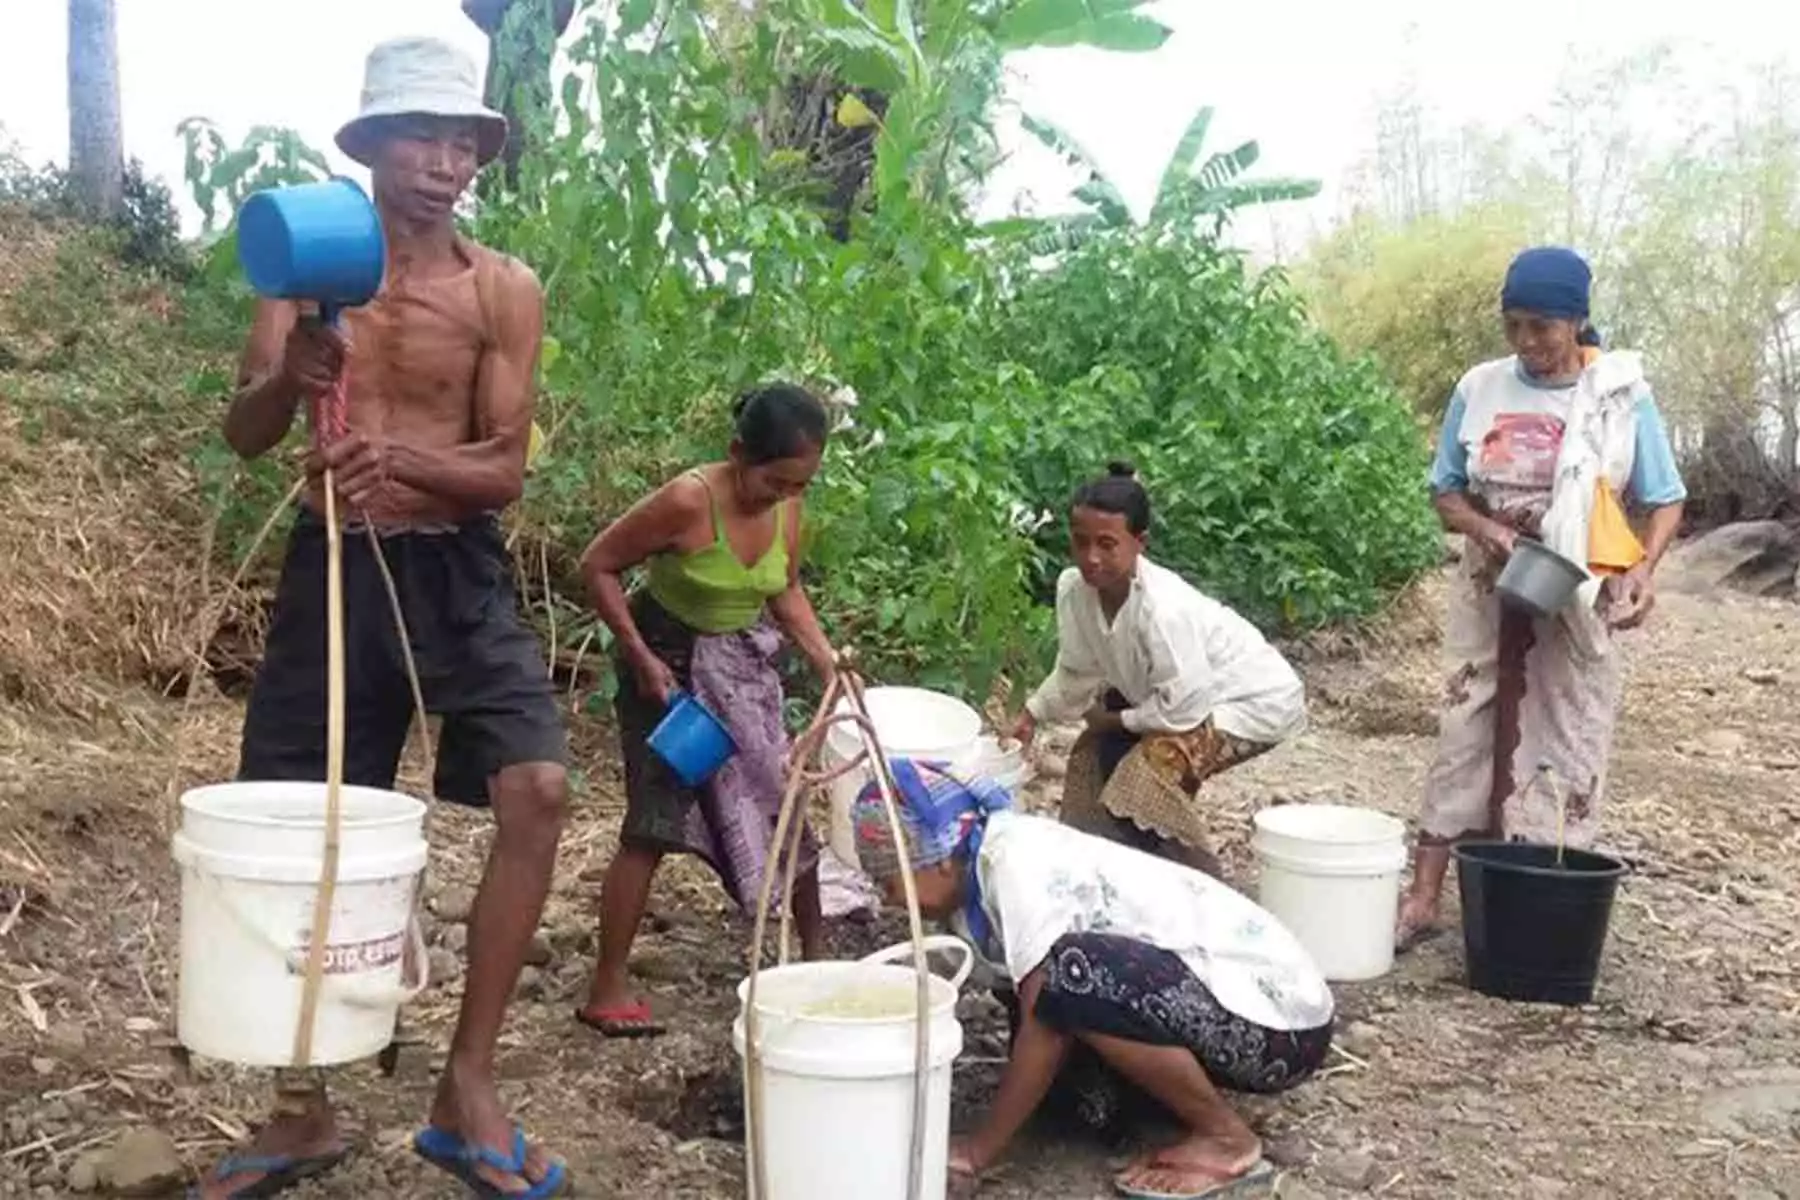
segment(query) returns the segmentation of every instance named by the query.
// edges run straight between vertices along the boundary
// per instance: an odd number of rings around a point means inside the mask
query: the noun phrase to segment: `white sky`
[[[1729,58],[1752,60],[1800,48],[1800,6],[1764,0],[1547,0],[1473,4],[1465,0],[1214,0],[1163,0],[1155,11],[1177,34],[1154,56],[1042,50],[1010,59],[1012,101],[1070,131],[1096,155],[1135,206],[1146,207],[1168,153],[1197,106],[1214,105],[1213,150],[1253,136],[1263,144],[1261,172],[1322,178],[1327,195],[1309,204],[1281,209],[1285,240],[1328,221],[1335,209],[1333,190],[1371,145],[1375,105],[1410,71],[1434,119],[1449,127],[1471,121],[1506,127],[1541,109],[1569,52],[1624,50],[1667,37],[1709,45]],[[126,146],[185,201],[177,123],[193,115],[212,117],[233,141],[253,124],[291,125],[348,171],[330,143],[335,127],[355,111],[365,50],[381,38],[408,33],[440,34],[483,56],[486,44],[452,0],[312,0],[284,7],[255,0],[117,0]],[[10,0],[0,52],[0,125],[32,161],[64,158],[66,7],[55,0]],[[1033,142],[1002,169],[989,204],[1002,211],[1017,191],[1029,190],[1042,208],[1060,207],[1068,179]],[[1267,242],[1272,219],[1252,215],[1240,234],[1251,242]]]

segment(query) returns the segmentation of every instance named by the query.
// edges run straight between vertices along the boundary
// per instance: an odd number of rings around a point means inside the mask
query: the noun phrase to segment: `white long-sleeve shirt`
[[[1026,704],[1038,721],[1065,724],[1086,714],[1106,686],[1118,690],[1132,706],[1121,715],[1126,730],[1135,733],[1191,731],[1210,718],[1222,733],[1271,746],[1292,736],[1305,726],[1304,686],[1294,670],[1258,630],[1234,611],[1201,593],[1172,571],[1140,557],[1131,593],[1113,621],[1107,621],[1098,592],[1083,581],[1077,568],[1067,569],[1058,582],[1057,611],[1059,645],[1056,668]]]

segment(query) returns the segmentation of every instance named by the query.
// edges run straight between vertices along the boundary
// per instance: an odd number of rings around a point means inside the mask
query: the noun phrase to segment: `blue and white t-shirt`
[[[1575,385],[1551,385],[1532,380],[1512,357],[1480,365],[1465,375],[1451,398],[1429,480],[1437,494],[1494,488],[1515,492],[1550,491]],[[1644,507],[1658,507],[1684,501],[1688,494],[1679,472],[1667,429],[1647,383],[1636,387],[1636,438],[1629,478],[1625,481],[1624,496]]]

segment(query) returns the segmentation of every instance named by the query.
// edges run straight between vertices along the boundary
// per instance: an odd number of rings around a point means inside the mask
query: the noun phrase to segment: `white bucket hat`
[[[485,106],[474,60],[451,43],[432,37],[404,37],[377,44],[367,58],[360,114],[337,132],[336,143],[348,157],[366,166],[372,164],[379,127],[384,118],[408,115],[473,118],[477,124],[478,160],[483,166],[498,156],[505,145],[509,126],[504,116]]]

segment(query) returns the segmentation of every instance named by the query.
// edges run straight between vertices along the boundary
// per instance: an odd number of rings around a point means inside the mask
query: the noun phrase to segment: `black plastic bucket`
[[[1615,857],[1567,848],[1559,867],[1554,846],[1520,842],[1473,842],[1456,846],[1468,985],[1476,991],[1507,1000],[1579,1005],[1592,1001],[1618,883],[1630,868]]]

